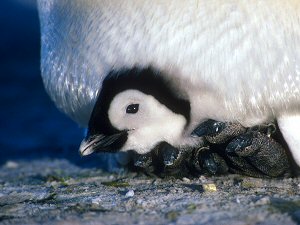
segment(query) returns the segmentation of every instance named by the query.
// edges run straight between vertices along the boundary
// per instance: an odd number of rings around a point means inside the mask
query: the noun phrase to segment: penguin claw
[[[276,177],[291,174],[290,164],[286,153],[280,144],[275,141],[271,136],[276,130],[276,126],[272,125],[262,125],[246,129],[241,125],[237,123],[226,123],[209,120],[199,125],[193,132],[193,135],[204,135],[207,145],[201,148],[191,149],[179,149],[174,147],[166,142],[161,143],[149,153],[142,155],[135,154],[134,161],[134,165],[142,169],[146,173],[164,177],[172,176],[173,177],[179,177],[206,174],[214,175],[219,174],[225,174],[229,171],[249,176],[260,177]]]
[[[133,164],[138,170],[143,172],[149,175],[154,175],[162,177],[169,176],[178,176],[178,174],[186,175],[186,169],[182,163],[184,158],[182,151],[174,147],[166,142],[162,142],[157,146],[150,152],[145,154],[138,154],[135,152],[132,153]]]
[[[179,156],[179,150],[166,142],[161,145],[160,150],[162,157],[162,159],[164,166],[173,166],[176,161],[178,160]]]
[[[197,126],[197,127],[191,134],[191,136],[201,137],[203,136],[209,143],[214,144],[220,144],[224,143],[237,136],[245,132],[246,128],[241,125],[242,124],[231,122],[221,122],[210,119],[206,121]]]
[[[283,174],[290,174],[290,164],[287,155],[281,145],[274,140],[271,136],[275,135],[277,129],[275,123],[263,124],[249,128],[245,128],[240,123],[226,122],[220,122],[212,120],[207,120],[196,128],[192,133],[193,136],[204,136],[205,140],[211,145],[212,149],[216,148],[220,150],[216,151],[222,156],[228,166],[230,171],[256,177],[266,177],[264,176],[272,177],[279,176]],[[218,167],[213,158],[213,152],[209,155],[202,155],[203,158],[201,163],[211,174],[220,173],[216,171]]]
[[[268,133],[263,133],[256,131],[250,131],[240,136],[235,139],[229,144],[225,150],[232,162],[235,166],[237,170],[242,171],[243,174],[248,175],[259,177],[276,177],[290,174],[291,172],[290,164],[288,156],[282,146],[272,138],[268,136]]]
[[[217,163],[215,161],[211,154],[207,155],[203,158],[203,167],[207,169],[209,173],[213,174],[213,175],[217,173],[218,169]]]
[[[210,119],[209,119],[197,126],[197,128],[190,134],[193,136],[200,137],[204,136],[211,135],[219,134],[226,126],[226,124],[222,122],[217,121]]]
[[[148,154],[134,154],[133,158],[134,164],[134,166],[142,168],[148,168],[152,165],[153,161],[152,162],[152,157],[151,153],[146,153]]]
[[[254,132],[248,132],[250,133],[246,133],[239,136],[230,142],[227,146],[225,150],[227,154],[234,154],[242,156],[246,156],[246,154],[243,154],[243,150],[246,153],[245,149],[250,149],[246,147],[248,147],[252,145],[252,141],[254,137]],[[247,153],[247,157],[249,154],[251,153]]]
[[[220,174],[224,174],[228,172],[228,167],[226,163],[222,157],[218,154],[216,152],[210,151],[212,150],[208,148],[205,150],[201,151],[198,155],[198,161],[199,161],[202,168],[205,171],[209,174],[212,175]]]

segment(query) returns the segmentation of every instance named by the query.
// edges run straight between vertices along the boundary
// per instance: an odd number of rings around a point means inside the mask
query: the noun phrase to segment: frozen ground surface
[[[202,177],[190,180],[186,178],[179,180],[151,178],[131,173],[116,174],[103,172],[98,169],[83,169],[65,160],[45,159],[28,161],[11,161],[4,164],[0,170],[0,223],[5,224],[147,224],[213,224],[217,225],[226,224],[282,224],[289,225],[300,223],[300,179],[274,179],[270,180],[245,177],[234,175],[218,177]]]
[[[191,180],[187,179],[178,180],[151,178],[118,170],[111,156],[94,156],[86,158],[79,157],[77,150],[81,140],[83,131],[56,109],[49,99],[43,88],[39,70],[39,34],[37,12],[32,4],[33,0],[0,0],[0,7],[0,128],[0,224],[192,224],[273,224],[300,224],[300,179],[258,179],[234,175],[218,177],[202,177]],[[102,167],[114,172],[103,172]]]

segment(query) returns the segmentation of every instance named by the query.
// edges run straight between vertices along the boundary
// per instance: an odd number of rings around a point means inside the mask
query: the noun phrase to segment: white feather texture
[[[42,74],[46,89],[58,107],[82,125],[86,126],[102,81],[110,70],[135,66],[152,66],[164,72],[182,94],[190,99],[192,110],[190,131],[197,124],[208,118],[224,121],[238,121],[246,126],[252,126],[283,115],[297,115],[300,111],[300,0],[192,0],[188,1],[176,0],[38,0],[42,34]]]

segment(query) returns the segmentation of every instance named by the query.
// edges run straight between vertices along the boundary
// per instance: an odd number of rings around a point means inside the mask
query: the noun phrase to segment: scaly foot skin
[[[156,171],[156,175],[160,176],[161,177],[181,177],[186,176],[187,173],[188,175],[188,169],[185,164],[185,160],[187,152],[181,149],[176,148],[166,142],[162,142],[155,148],[154,153]]]
[[[133,156],[134,166],[144,168],[148,168],[153,164],[152,159],[152,154],[150,153],[146,154],[133,154]]]
[[[229,171],[255,177],[276,177],[288,174],[290,162],[284,150],[281,145],[271,138],[272,134],[276,131],[276,126],[271,124],[256,126],[248,129],[237,123],[225,123],[209,120],[199,126],[194,130],[192,135],[200,136],[204,136],[207,141],[207,145],[200,148],[192,149],[178,149],[165,142],[160,143],[152,152],[142,155],[134,154],[134,165],[142,169],[147,175],[157,175],[161,177],[170,177],[197,176],[203,174],[225,174]]]
[[[272,177],[276,177],[284,175],[290,168],[290,163],[286,153],[282,146],[269,136],[264,134],[257,131],[250,131],[236,138],[230,142],[226,149],[226,152],[233,162],[234,162],[233,158],[238,158],[236,157],[244,158],[247,163],[251,165],[256,169],[253,171],[257,173],[253,174],[257,176],[261,174]],[[245,170],[242,166],[237,166],[246,174],[253,176],[252,170]],[[239,160],[240,163],[243,160]]]
[[[230,169],[230,171],[256,177],[273,177],[282,176],[289,173],[290,167],[290,163],[286,153],[282,146],[271,137],[276,129],[276,125],[272,124],[258,126],[246,129],[237,123],[225,123],[212,120],[208,120],[198,126],[191,134],[195,136],[204,136],[207,141],[212,144],[212,151],[219,153],[226,161]],[[222,144],[227,144],[225,152]]]
[[[202,123],[193,131],[191,135],[194,136],[200,137],[204,136],[209,143],[214,144],[221,144],[226,142],[234,137],[236,137],[246,132],[246,128],[242,126],[242,125],[238,123],[226,122],[226,123],[213,120],[210,119]]]
[[[228,167],[225,161],[222,157],[216,153],[211,151],[209,146],[205,146],[198,148],[178,149],[167,143],[163,142],[154,149],[149,153],[141,155],[134,153],[133,160],[134,158],[134,165],[139,168],[148,175],[155,175],[161,177],[175,177],[179,178],[186,177],[192,177],[201,175],[206,174],[211,175],[220,174],[224,174],[228,173]]]
[[[196,158],[199,163],[200,169],[201,167],[202,173],[207,173],[211,175],[221,174],[225,174],[228,173],[229,168],[228,168],[227,164],[223,158],[217,153],[212,151],[211,150],[209,146],[207,146],[205,150],[204,148],[199,149],[199,152]]]
[[[194,149],[178,149],[167,143],[163,142],[150,153],[152,154],[140,155],[134,165],[143,169],[146,174],[155,174],[161,176],[196,176],[202,174],[208,174],[212,175],[219,174],[224,174],[228,172],[228,167],[224,159],[216,152],[212,152],[209,145]],[[209,143],[222,143],[233,137],[245,132],[246,128],[237,123],[224,123],[210,120],[205,123],[205,126],[198,127],[200,128],[194,131],[194,135],[198,136],[202,136],[202,134],[210,134],[205,136]]]
[[[187,172],[187,168],[185,168],[183,160],[185,157],[182,155],[185,154],[183,150],[179,150],[166,142],[162,142],[155,148],[149,153],[145,154],[141,154],[133,153],[133,162],[135,166],[141,169],[145,173],[149,175],[157,175],[162,177],[169,176],[184,176]]]

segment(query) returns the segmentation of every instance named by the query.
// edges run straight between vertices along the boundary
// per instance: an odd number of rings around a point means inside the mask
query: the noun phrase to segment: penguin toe
[[[217,121],[210,119],[208,120],[207,120],[196,127],[191,134],[193,136],[202,137],[200,136],[214,135],[218,134],[222,132],[226,126],[226,124],[222,122]]]
[[[222,122],[209,119],[196,127],[191,134],[193,136],[200,137],[204,137],[209,143],[214,144],[220,144],[224,143],[237,136],[245,132],[246,128],[244,128],[241,124],[232,122]]]
[[[143,154],[135,154],[137,153],[133,154],[133,156],[134,166],[142,168],[149,168],[152,164],[152,157],[151,153]]]
[[[163,143],[160,148],[161,155],[164,166],[173,166],[175,162],[176,162],[179,157],[179,150],[171,145],[167,143]]]
[[[254,132],[250,132],[241,135],[232,140],[227,146],[225,151],[226,151],[227,154],[235,154],[239,156],[249,156],[251,153],[252,155],[254,151],[257,150],[257,145],[252,145],[252,141],[254,138],[255,134]]]

